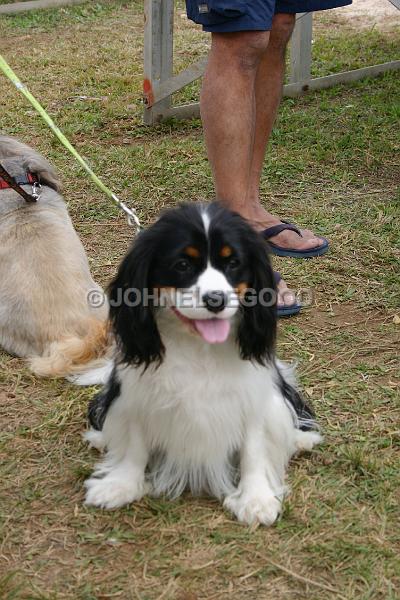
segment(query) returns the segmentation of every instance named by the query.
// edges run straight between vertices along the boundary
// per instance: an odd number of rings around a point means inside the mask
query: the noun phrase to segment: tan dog
[[[0,135],[0,161],[11,175],[20,176],[29,172],[38,176],[42,185],[41,197],[37,203],[28,203],[12,189],[0,189],[0,345],[8,352],[21,357],[29,358],[31,368],[37,375],[50,377],[65,376],[100,365],[107,350],[107,322],[108,308],[106,303],[96,308],[87,301],[92,290],[102,291],[92,278],[84,249],[74,229],[64,201],[59,192],[60,183],[51,165],[34,150],[10,137]],[[23,185],[28,194],[31,190],[29,185]]]

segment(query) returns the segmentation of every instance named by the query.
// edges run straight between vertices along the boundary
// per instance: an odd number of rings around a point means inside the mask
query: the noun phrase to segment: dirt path
[[[384,30],[400,24],[400,11],[388,0],[353,0],[352,5],[339,9],[335,9],[335,14],[347,20],[354,21],[354,25],[358,28],[360,27],[367,28],[377,27]]]

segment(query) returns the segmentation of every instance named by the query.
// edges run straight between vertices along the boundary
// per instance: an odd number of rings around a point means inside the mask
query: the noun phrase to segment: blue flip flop
[[[277,314],[278,318],[296,316],[301,310],[301,305],[296,302],[294,304],[277,306]],[[274,277],[276,285],[278,285],[282,278],[279,272],[274,271]]]
[[[282,247],[269,241],[271,237],[273,237],[285,230],[290,230],[296,232],[301,238],[302,236],[301,232],[297,226],[285,221],[281,221],[281,223],[261,231],[261,234],[268,243],[269,244],[270,252],[275,255],[283,257],[306,258],[321,256],[327,252],[329,248],[329,243],[327,239],[321,236],[317,236],[324,242],[321,245],[316,247],[305,250],[299,250]]]

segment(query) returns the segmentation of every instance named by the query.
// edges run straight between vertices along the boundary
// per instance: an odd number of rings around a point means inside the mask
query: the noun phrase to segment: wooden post
[[[297,16],[295,28],[292,35],[290,51],[291,64],[290,73],[290,83],[300,83],[304,85],[304,92],[308,87],[308,83],[311,77],[312,43],[312,23],[313,17],[312,13],[302,13]]]
[[[173,76],[173,36],[174,0],[145,0],[145,25],[144,48],[144,77],[143,88],[145,105],[153,104],[155,88]],[[168,97],[150,108],[145,108],[143,121],[147,124],[153,124],[163,118],[170,108],[172,99]]]

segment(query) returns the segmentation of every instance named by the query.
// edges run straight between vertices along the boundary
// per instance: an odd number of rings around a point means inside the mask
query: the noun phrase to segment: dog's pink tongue
[[[225,342],[228,337],[230,329],[230,321],[226,319],[203,319],[205,320],[196,319],[194,322],[195,328],[205,341],[211,344],[220,343]]]

